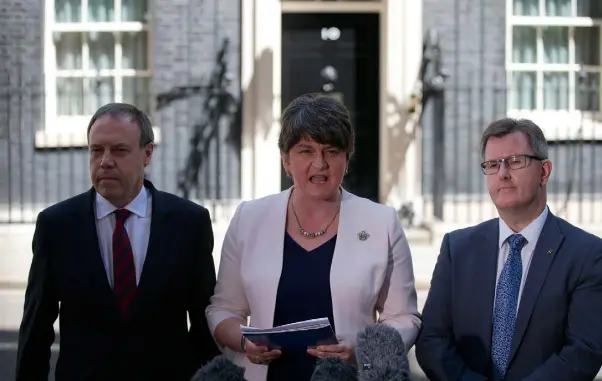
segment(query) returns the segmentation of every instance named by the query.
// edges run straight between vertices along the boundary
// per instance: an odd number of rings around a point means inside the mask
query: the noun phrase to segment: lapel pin
[[[370,235],[365,231],[363,229],[362,231],[358,233],[358,239],[362,241],[364,241],[368,239]]]
[[[548,249],[547,254],[552,254],[553,252],[553,250],[549,250]]]

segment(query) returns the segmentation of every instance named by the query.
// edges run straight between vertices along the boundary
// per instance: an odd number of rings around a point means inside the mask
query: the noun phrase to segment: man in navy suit
[[[53,324],[60,314],[60,351],[55,373],[56,381],[122,381],[129,380],[156,381],[189,381],[195,372],[219,353],[208,327],[204,312],[214,291],[216,280],[212,251],[214,238],[208,210],[194,203],[156,189],[151,182],[144,180],[144,170],[151,160],[154,146],[152,124],[144,112],[131,105],[118,103],[102,106],[92,118],[88,127],[91,178],[93,186],[86,192],[45,209],[38,216],[33,242],[33,256],[25,298],[24,313],[19,333],[16,381],[48,381],[50,348],[54,338]]]
[[[445,234],[432,279],[430,291],[423,312],[423,327],[416,344],[416,354],[419,363],[430,381],[502,381],[592,381],[602,365],[602,240],[553,215],[547,207],[546,186],[552,170],[546,139],[540,128],[531,121],[504,118],[489,125],[481,139],[482,170],[485,176],[490,194],[500,217],[472,227]]]

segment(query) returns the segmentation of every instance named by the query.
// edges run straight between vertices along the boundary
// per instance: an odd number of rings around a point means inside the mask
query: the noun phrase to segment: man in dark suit
[[[548,158],[547,143],[541,129],[531,121],[505,118],[494,122],[484,131],[481,142],[482,170],[485,175],[490,195],[499,213],[499,218],[445,235],[432,279],[430,291],[423,312],[423,327],[416,344],[416,353],[419,364],[431,381],[465,380],[470,381],[498,380],[515,381],[591,381],[602,365],[602,240],[553,215],[547,208],[546,185],[552,170],[552,164]]]
[[[33,256],[25,298],[24,314],[20,329],[16,381],[48,380],[50,347],[54,339],[53,324],[60,312],[60,352],[55,374],[56,381],[105,381],[125,380],[188,381],[197,369],[213,358],[219,352],[208,329],[204,311],[214,290],[216,279],[213,258],[213,233],[208,210],[191,202],[158,190],[144,178],[144,169],[150,162],[153,151],[153,130],[149,118],[134,106],[123,104],[109,104],[100,108],[92,118],[88,128],[91,175],[93,186],[89,191],[47,208],[39,214],[33,240]]]

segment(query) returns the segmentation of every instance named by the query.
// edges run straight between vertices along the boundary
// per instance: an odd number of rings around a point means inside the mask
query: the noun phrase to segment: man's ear
[[[545,186],[549,180],[549,178],[552,172],[552,162],[548,159],[542,163],[541,172],[541,177],[540,182],[541,186]]]
[[[153,143],[150,143],[144,148],[145,152],[144,165],[145,167],[150,163],[154,150],[154,145]]]

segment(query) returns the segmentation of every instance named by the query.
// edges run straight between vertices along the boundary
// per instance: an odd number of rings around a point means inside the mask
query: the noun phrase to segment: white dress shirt
[[[132,249],[136,274],[136,282],[139,283],[142,270],[146,255],[150,233],[152,203],[151,202],[151,196],[144,186],[134,200],[124,208],[131,212],[125,223],[125,227],[129,237]],[[97,233],[99,241],[101,254],[109,283],[113,288],[113,261],[112,238],[116,223],[114,212],[118,208],[113,205],[98,193],[96,193],[95,208]]]
[[[527,241],[521,252],[522,268],[522,275],[518,298],[517,310],[525,283],[535,248],[540,235],[548,215],[548,207],[546,206],[541,214],[533,221],[521,231],[519,232]],[[504,222],[502,218],[499,218],[499,246],[496,285],[499,280],[501,273],[509,254],[509,246],[507,239],[511,236],[516,233]]]

